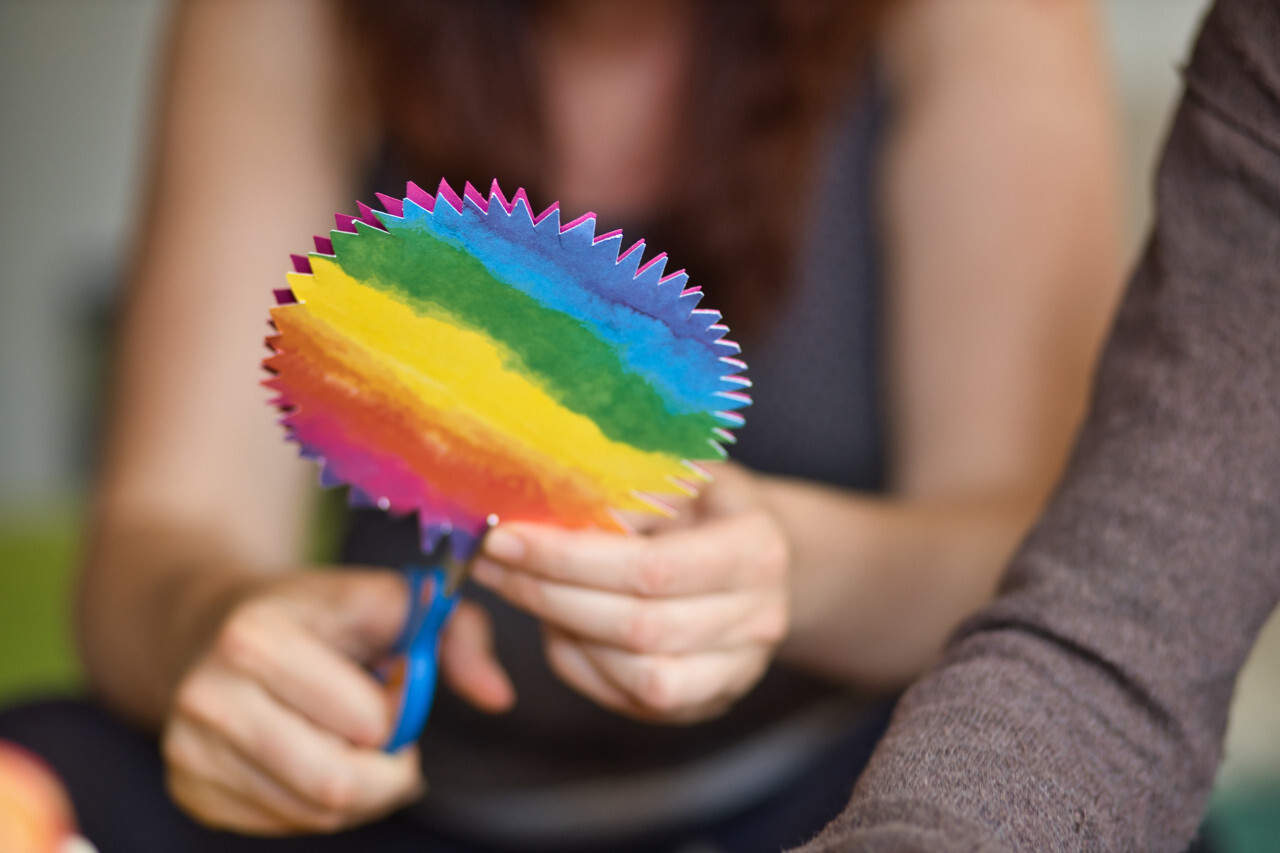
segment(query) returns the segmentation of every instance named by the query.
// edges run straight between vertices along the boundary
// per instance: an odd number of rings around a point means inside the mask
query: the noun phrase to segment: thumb
[[[407,616],[409,597],[408,583],[400,572],[385,570],[352,570],[314,573],[306,579],[308,598],[319,599],[321,606],[304,608],[302,617],[316,635],[355,660],[369,663],[381,657],[398,640]]]
[[[490,618],[485,610],[473,602],[461,601],[446,626],[440,643],[440,663],[442,676],[462,697],[483,711],[497,713],[509,710],[515,701],[515,692],[508,676],[494,654]]]

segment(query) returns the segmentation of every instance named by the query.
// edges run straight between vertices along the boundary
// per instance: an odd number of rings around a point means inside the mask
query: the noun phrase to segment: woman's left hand
[[[474,568],[474,579],[544,622],[548,662],[568,684],[605,707],[648,721],[677,723],[699,721],[721,713],[759,681],[788,629],[790,549],[782,528],[748,470],[727,464],[716,467],[716,478],[676,521],[656,526],[646,535],[627,536],[595,531],[574,531],[523,523],[504,524],[491,530]]]

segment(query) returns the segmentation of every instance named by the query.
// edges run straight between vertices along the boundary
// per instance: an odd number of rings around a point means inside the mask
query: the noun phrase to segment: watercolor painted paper
[[[698,462],[723,458],[749,398],[743,363],[717,312],[696,307],[701,295],[683,271],[664,275],[664,254],[642,262],[643,240],[623,250],[621,231],[596,235],[593,213],[562,225],[557,204],[535,216],[522,189],[508,201],[495,182],[487,199],[468,183],[461,197],[443,182],[434,196],[409,183],[405,198],[378,195],[383,211],[360,205],[358,217],[337,215],[337,230],[315,240],[315,252],[294,258],[287,289],[278,290],[266,366],[288,436],[321,465],[322,483],[349,485],[352,505],[375,506],[399,515],[417,513],[428,552],[441,532],[451,530],[460,551],[485,528],[487,516],[622,531],[616,510],[664,511],[663,496],[693,492],[708,473]]]

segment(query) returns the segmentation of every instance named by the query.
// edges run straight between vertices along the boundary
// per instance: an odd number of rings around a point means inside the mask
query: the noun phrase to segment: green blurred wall
[[[82,679],[73,652],[70,628],[70,588],[79,546],[79,518],[74,511],[63,509],[50,512],[0,517],[0,706],[20,696],[74,690]]]

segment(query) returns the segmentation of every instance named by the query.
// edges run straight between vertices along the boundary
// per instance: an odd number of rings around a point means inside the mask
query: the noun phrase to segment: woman
[[[1089,369],[1118,281],[1112,131],[1093,8],[1083,3],[917,0],[892,5],[881,25],[869,6],[660,2],[497,3],[449,30],[411,8],[188,0],[175,19],[149,204],[125,321],[116,409],[81,594],[82,647],[93,686],[115,711],[161,734],[169,791],[198,822],[254,835],[324,832],[366,824],[413,800],[422,814],[365,829],[468,843],[664,847],[707,836],[738,849],[797,843],[820,828],[847,795],[852,757],[869,736],[846,696],[900,687],[930,662],[951,628],[992,593],[1003,561],[1049,491],[1083,405]],[[513,607],[495,620],[509,647],[495,658],[485,609],[460,607],[440,649],[445,680],[473,707],[513,713],[488,723],[442,696],[421,751],[431,791],[424,796],[418,749],[382,754],[392,708],[366,669],[400,632],[406,592],[395,572],[302,572],[310,473],[281,438],[255,384],[267,293],[279,277],[280,259],[349,202],[388,143],[419,175],[479,168],[578,210],[633,226],[711,285],[712,299],[742,329],[758,392],[739,458],[761,470],[727,466],[680,522],[631,538],[509,524],[492,531],[474,579]],[[391,525],[357,518],[346,553],[364,563],[399,561]],[[584,700],[556,692],[524,655],[517,611],[538,617],[550,669]],[[397,58],[421,36],[426,68],[409,90],[427,105],[419,116],[396,88]],[[487,90],[477,56],[518,58]],[[476,76],[430,79],[438,67],[468,69]],[[724,78],[762,68],[762,77],[726,87]],[[709,93],[765,93],[734,105]],[[835,338],[812,331],[821,320],[835,323]]]

